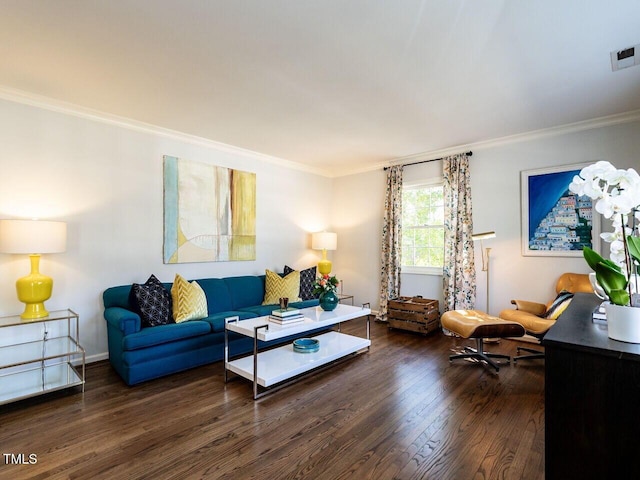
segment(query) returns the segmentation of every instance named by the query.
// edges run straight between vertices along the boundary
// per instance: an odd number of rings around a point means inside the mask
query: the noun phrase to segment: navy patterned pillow
[[[313,285],[316,279],[316,265],[307,269],[300,271],[300,290],[299,295],[302,300],[306,300],[317,299],[318,295],[313,295]],[[290,267],[285,265],[284,270],[285,276],[295,270]]]
[[[170,292],[164,286],[154,275],[151,275],[147,281],[143,284],[133,283],[130,296],[130,302],[141,318],[142,327],[149,327],[173,323],[172,312],[172,301]]]

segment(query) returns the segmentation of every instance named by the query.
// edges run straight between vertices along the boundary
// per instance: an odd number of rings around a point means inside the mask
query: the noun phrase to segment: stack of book
[[[601,304],[595,309],[593,313],[592,318],[593,323],[607,325],[606,313],[605,311],[604,304]]]
[[[305,317],[300,312],[300,310],[293,308],[288,308],[286,309],[279,309],[272,311],[272,313],[269,317],[269,321],[282,325],[287,325],[292,324],[299,323],[303,322]]]

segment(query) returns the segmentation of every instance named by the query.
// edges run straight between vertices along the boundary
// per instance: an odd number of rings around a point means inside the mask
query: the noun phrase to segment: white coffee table
[[[268,316],[244,320],[234,317],[225,318],[225,382],[228,382],[228,371],[253,381],[253,395],[255,399],[290,384],[290,380],[334,363],[349,356],[368,350],[371,344],[369,316],[371,311],[367,304],[362,307],[339,304],[333,312],[323,311],[319,306],[300,310],[305,317],[304,322],[283,326],[270,321]],[[314,336],[319,340],[320,348],[316,353],[300,353],[293,351],[292,342],[269,350],[258,351],[258,341],[275,341],[292,335],[303,336],[305,332],[336,325],[339,331],[331,331]],[[253,353],[230,360],[228,336],[229,331],[253,338]],[[358,318],[367,317],[366,330],[366,338],[340,333],[340,323]],[[259,393],[259,387],[265,389]]]

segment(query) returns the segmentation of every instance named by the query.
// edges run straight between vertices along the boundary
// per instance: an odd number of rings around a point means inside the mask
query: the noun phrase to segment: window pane
[[[403,191],[403,246],[402,251],[403,259],[402,263],[406,266],[443,267],[444,240],[444,228],[443,185],[430,185],[416,188],[408,188]]]

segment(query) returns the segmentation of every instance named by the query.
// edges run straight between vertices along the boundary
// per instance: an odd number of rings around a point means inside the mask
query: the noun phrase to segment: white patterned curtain
[[[468,155],[463,154],[443,158],[445,217],[444,223],[445,237],[443,279],[443,294],[446,311],[458,309],[473,309],[475,304],[476,290],[476,279],[474,259],[472,206]]]
[[[400,295],[401,277],[402,225],[402,200],[403,166],[399,165],[387,168],[387,179],[384,220],[382,235],[381,270],[380,297],[380,305],[377,319],[385,321],[387,316],[388,301]]]

